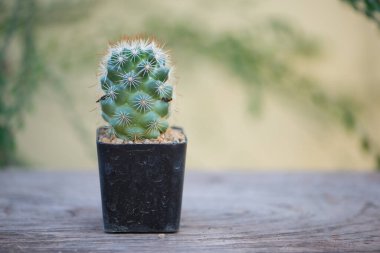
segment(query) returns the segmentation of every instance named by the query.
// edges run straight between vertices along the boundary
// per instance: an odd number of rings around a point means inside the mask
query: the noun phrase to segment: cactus
[[[158,137],[167,130],[170,105],[173,95],[173,86],[167,82],[170,71],[170,65],[168,62],[168,56],[156,42],[151,40],[133,39],[126,39],[110,46],[100,65],[101,69],[99,77],[100,85],[105,94],[99,100],[101,107],[101,114],[104,120],[110,124],[110,128],[117,137],[125,140],[148,139],[154,139]]]

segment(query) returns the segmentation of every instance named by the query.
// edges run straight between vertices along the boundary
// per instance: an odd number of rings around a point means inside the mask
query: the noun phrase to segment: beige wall
[[[237,78],[230,75],[209,62],[202,62],[188,72],[186,60],[173,55],[177,64],[178,88],[177,111],[173,118],[174,123],[185,127],[189,137],[188,158],[188,167],[204,169],[235,169],[239,168],[289,170],[318,169],[323,170],[346,169],[368,170],[373,167],[373,159],[361,151],[355,138],[336,124],[322,122],[307,116],[269,92],[263,100],[263,113],[258,117],[248,117],[246,98]],[[323,83],[330,94],[350,94],[363,104],[361,123],[367,127],[373,137],[380,143],[380,137],[376,131],[380,125],[379,109],[380,53],[380,30],[372,23],[340,1],[332,0],[315,1],[308,0],[271,1],[238,1],[231,3],[196,1],[185,3],[181,1],[151,1],[151,12],[158,8],[174,18],[192,16],[216,29],[235,29],[239,27],[247,27],[253,22],[267,16],[285,17],[308,34],[321,39],[323,51],[321,58],[306,66],[302,66],[302,70],[312,75]],[[40,89],[34,112],[28,116],[25,127],[18,137],[19,151],[32,166],[50,168],[96,168],[94,129],[102,123],[97,111],[90,112],[95,106],[94,102],[99,94],[96,88],[87,88],[96,83],[95,71],[96,66],[88,64],[84,71],[69,68],[70,64],[77,64],[75,55],[64,63],[68,66],[64,75],[64,81],[73,98],[73,106],[67,108],[64,96],[47,89]],[[125,4],[115,10],[114,1],[102,1],[89,16],[75,26],[62,26],[59,30],[47,27],[41,38],[41,43],[62,55],[70,55],[68,46],[86,52],[86,43],[91,43],[102,50],[107,40],[106,28],[110,33],[112,29],[103,25],[110,15],[122,17],[124,8],[135,8],[144,14],[145,3]],[[79,115],[86,136],[82,138],[78,133],[78,129],[72,125]],[[227,98],[231,106],[221,110]],[[229,83],[236,83],[236,89],[230,90]],[[220,92],[218,96],[210,96],[216,89]],[[135,22],[145,17],[136,15]],[[72,108],[78,112],[73,117]],[[209,70],[205,76],[203,69]]]

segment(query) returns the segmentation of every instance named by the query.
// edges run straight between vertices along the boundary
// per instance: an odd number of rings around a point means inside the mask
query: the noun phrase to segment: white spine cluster
[[[169,55],[160,48],[155,41],[151,40],[146,40],[142,39],[138,40],[134,40],[129,40],[123,41],[116,44],[110,45],[105,56],[103,57],[100,65],[99,74],[101,76],[107,75],[107,65],[113,53],[120,55],[125,49],[126,53],[126,56],[117,57],[115,60],[111,61],[116,67],[121,67],[124,63],[130,59],[133,60],[139,58],[141,52],[148,50],[152,50],[156,60],[160,65],[170,65],[170,59]]]

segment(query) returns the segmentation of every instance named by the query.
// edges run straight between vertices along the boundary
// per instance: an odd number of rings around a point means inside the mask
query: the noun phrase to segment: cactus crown
[[[167,130],[168,126],[169,108],[173,95],[173,86],[167,82],[170,71],[170,65],[168,62],[168,56],[156,42],[149,40],[135,39],[129,40],[127,39],[110,46],[100,65],[101,69],[99,77],[100,85],[105,94],[99,100],[101,107],[101,114],[104,120],[108,122],[115,134],[118,138],[134,140],[139,139],[153,139],[158,137]]]

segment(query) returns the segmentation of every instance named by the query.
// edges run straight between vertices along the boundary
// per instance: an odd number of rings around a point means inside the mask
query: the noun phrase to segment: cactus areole
[[[105,94],[98,101],[101,106],[101,114],[104,120],[109,123],[117,137],[123,139],[154,139],[158,137],[167,130],[170,104],[173,97],[173,87],[168,81],[171,69],[167,55],[159,45],[154,40],[130,39],[126,39],[109,46],[106,54],[101,61],[99,79],[100,85]]]

